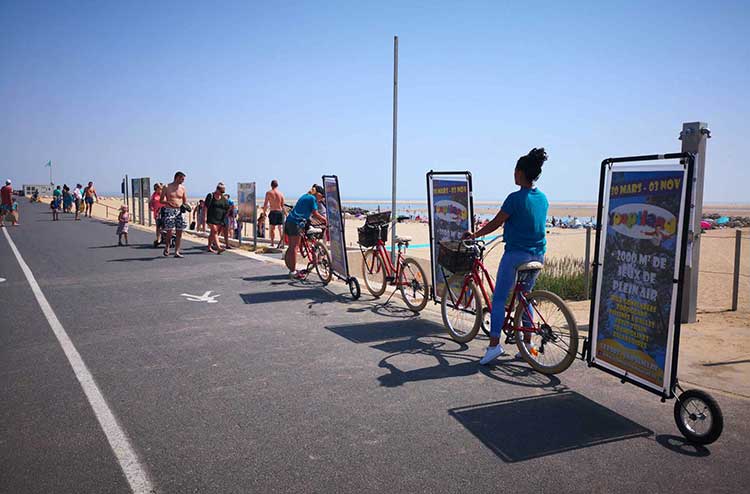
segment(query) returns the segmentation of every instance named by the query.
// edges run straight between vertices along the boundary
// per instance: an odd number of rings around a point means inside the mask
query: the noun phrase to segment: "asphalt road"
[[[209,255],[194,243],[186,246],[184,259],[166,258],[150,246],[152,236],[131,228],[130,247],[116,247],[115,226],[96,220],[52,222],[47,207],[23,203],[20,227],[7,229],[135,451],[156,492],[629,492],[746,492],[750,476],[750,401],[727,395],[716,395],[725,414],[725,430],[720,440],[704,449],[683,443],[672,418],[673,401],[662,404],[657,397],[577,362],[559,377],[543,377],[509,356],[490,369],[477,365],[487,341],[481,338],[464,347],[447,339],[435,314],[415,316],[396,305],[384,306],[367,295],[353,303],[344,284],[335,283],[325,288],[288,280],[282,267],[231,254]],[[0,351],[0,492],[130,492],[129,484],[100,424],[4,236],[0,238]],[[202,295],[217,302],[192,301],[181,294]]]

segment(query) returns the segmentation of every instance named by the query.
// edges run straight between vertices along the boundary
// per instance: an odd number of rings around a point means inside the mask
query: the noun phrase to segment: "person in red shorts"
[[[5,185],[0,190],[0,227],[4,226],[6,215],[13,214],[13,204],[11,180],[9,178],[5,183]],[[15,221],[11,222],[15,225]]]

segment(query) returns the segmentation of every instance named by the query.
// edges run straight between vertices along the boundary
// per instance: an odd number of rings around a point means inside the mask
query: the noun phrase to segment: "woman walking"
[[[163,205],[160,200],[163,184],[156,182],[153,187],[154,191],[149,202],[149,207],[152,211],[156,226],[155,231],[156,237],[154,243],[153,241],[154,248],[158,247],[161,241],[161,232],[163,228],[163,222],[161,221],[160,214]]]
[[[229,209],[229,205],[227,200],[224,195],[225,191],[225,187],[223,183],[219,182],[214,192],[207,195],[205,199],[206,211],[206,220],[209,227],[208,252],[220,254],[224,251],[219,244],[219,235],[224,225],[225,218]]]

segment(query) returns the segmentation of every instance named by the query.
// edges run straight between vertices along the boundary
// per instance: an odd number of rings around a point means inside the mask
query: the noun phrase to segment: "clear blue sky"
[[[750,2],[694,1],[664,2],[405,2],[231,2],[45,2],[0,0],[0,174],[20,183],[48,181],[47,160],[54,161],[55,182],[96,181],[99,191],[117,191],[124,173],[165,181],[178,169],[186,171],[189,195],[203,195],[222,179],[234,194],[236,181],[258,181],[261,188],[276,177],[289,197],[296,197],[325,173],[338,174],[344,198],[385,198],[390,197],[393,35],[400,36],[399,142],[399,198],[424,199],[427,170],[468,169],[474,174],[477,199],[501,199],[513,189],[512,172],[516,159],[534,146],[546,146],[550,157],[539,184],[552,201],[596,199],[599,164],[605,157],[679,151],[678,134],[684,121],[708,121],[714,137],[709,141],[705,200],[749,202],[748,121],[750,109]]]

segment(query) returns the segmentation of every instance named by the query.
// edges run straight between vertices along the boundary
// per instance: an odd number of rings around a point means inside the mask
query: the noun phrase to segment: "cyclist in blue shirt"
[[[322,186],[316,184],[312,186],[309,192],[300,197],[292,210],[287,217],[284,226],[284,232],[288,237],[288,247],[284,257],[287,266],[289,270],[290,278],[297,279],[304,278],[304,273],[296,270],[296,260],[300,231],[311,216],[316,218],[319,222],[326,223],[326,218],[318,212],[318,202],[322,200],[324,196],[324,190]]]
[[[505,352],[499,340],[504,319],[505,303],[515,283],[517,266],[532,261],[544,262],[546,247],[546,220],[548,208],[548,201],[544,193],[533,185],[541,173],[543,163],[548,159],[544,148],[535,148],[518,160],[514,172],[515,183],[520,189],[508,195],[498,213],[491,221],[474,233],[467,233],[466,237],[473,238],[485,236],[504,224],[505,251],[498,269],[492,303],[490,334],[490,344],[480,364],[487,365]],[[525,290],[530,291],[536,280],[537,271],[530,278]]]

